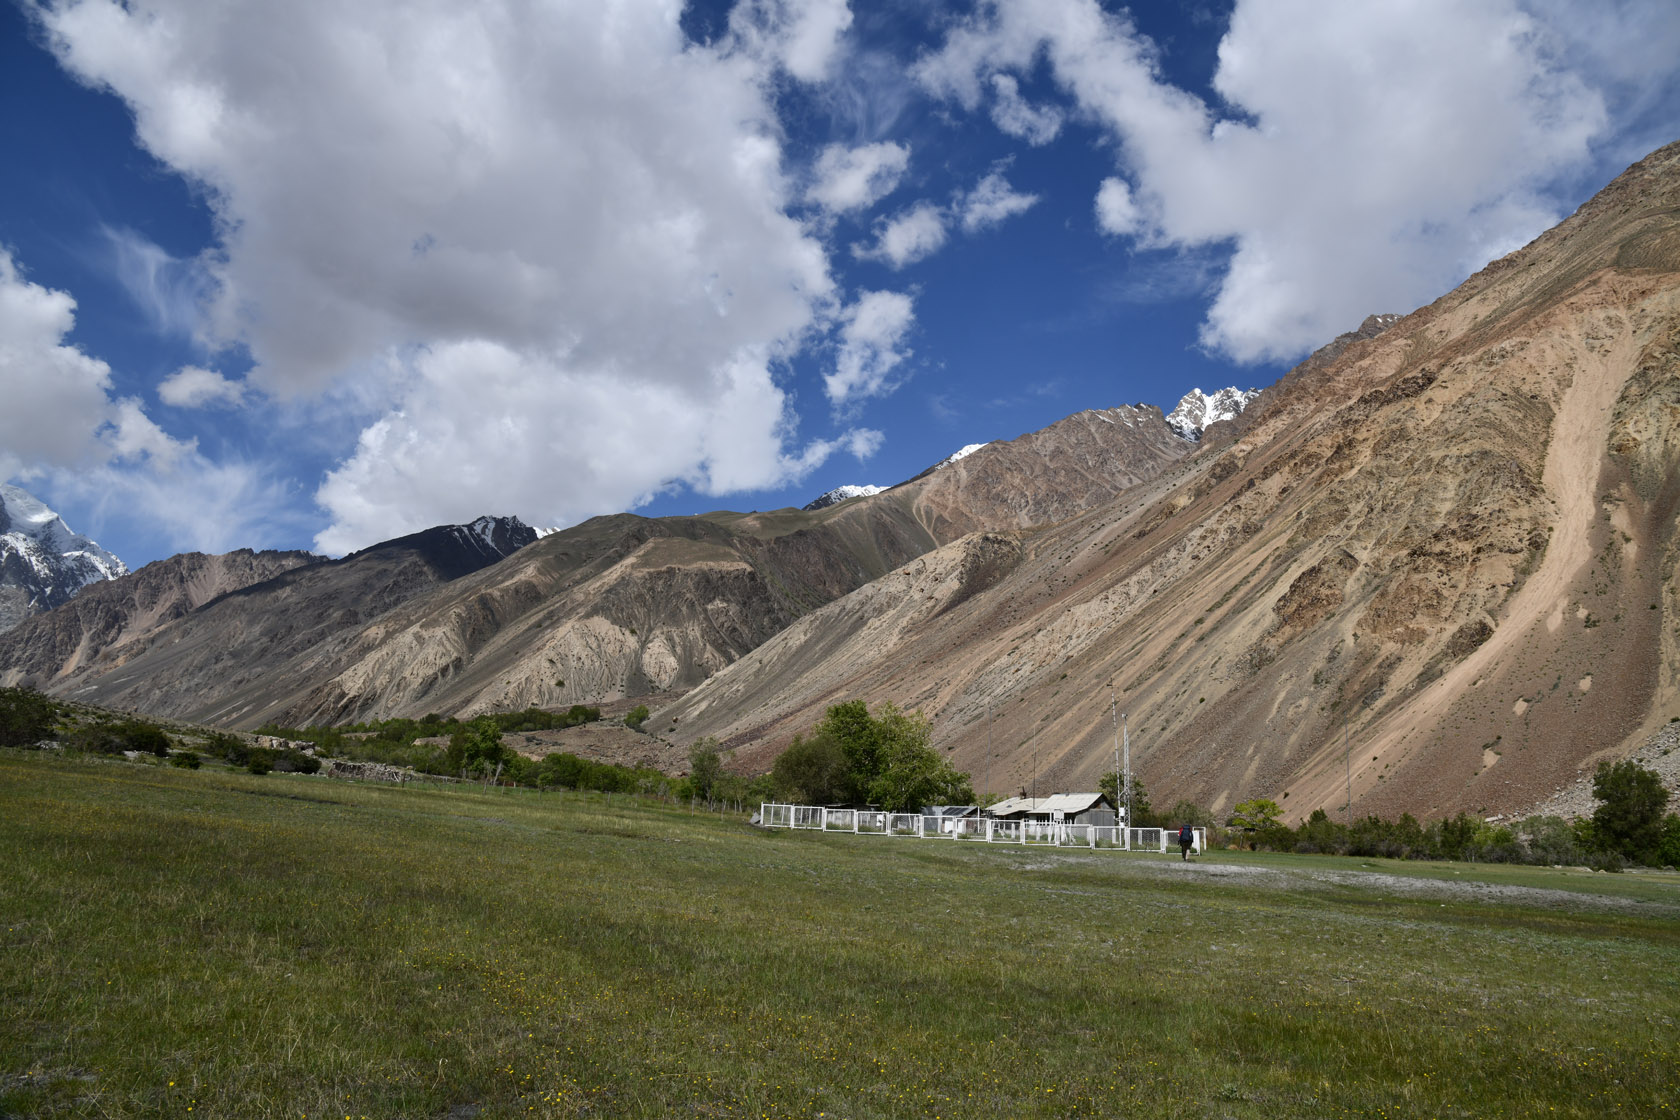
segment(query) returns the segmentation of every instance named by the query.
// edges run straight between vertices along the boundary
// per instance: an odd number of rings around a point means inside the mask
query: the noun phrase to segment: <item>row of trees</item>
[[[1331,820],[1321,808],[1294,830],[1281,823],[1282,809],[1268,798],[1240,802],[1227,822],[1237,842],[1256,849],[1369,856],[1517,863],[1583,865],[1617,870],[1627,865],[1680,866],[1680,814],[1666,812],[1670,797],[1658,774],[1629,759],[1615,763],[1601,763],[1595,772],[1593,787],[1598,804],[1592,816],[1571,822],[1555,816],[1536,816],[1517,821],[1490,823],[1465,813],[1423,825],[1407,813],[1394,822],[1372,815],[1348,825]]]

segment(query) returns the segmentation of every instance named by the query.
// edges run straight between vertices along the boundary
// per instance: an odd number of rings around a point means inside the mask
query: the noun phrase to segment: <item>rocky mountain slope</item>
[[[127,569],[122,561],[90,539],[72,531],[57,513],[18,486],[0,484],[0,631],[8,630],[23,620],[63,604],[88,585],[127,574]]]
[[[1317,807],[1359,813],[1497,811],[1534,804],[1600,758],[1627,754],[1680,709],[1680,586],[1675,579],[1680,501],[1680,144],[1642,160],[1564,223],[1409,317],[1374,319],[1297,368],[1191,458],[1066,522],[961,538],[806,618],[654,718],[735,744],[742,767],[764,763],[836,698],[890,699],[933,716],[936,742],[990,790],[1013,793],[1036,768],[1041,787],[1089,787],[1113,761],[1111,701],[1129,716],[1134,761],[1160,803],[1188,796],[1219,811],[1248,796],[1274,796],[1296,817]]]
[[[333,659],[270,674],[270,689],[288,719],[338,720],[433,710],[463,712],[596,702],[692,687],[756,648],[790,623],[971,530],[1071,515],[1166,469],[1188,450],[1155,410],[1121,409],[1102,419],[1085,413],[1014,441],[992,443],[969,456],[886,491],[818,510],[650,519],[627,515],[599,518],[547,537],[508,561],[414,601],[346,639]]]
[[[185,553],[144,566],[139,571],[89,586],[64,606],[27,620],[0,637],[0,682],[44,684],[56,678],[75,677],[122,658],[126,648],[221,596],[323,559],[306,552],[240,550],[220,555]]]
[[[482,518],[470,525],[437,527],[328,562],[304,553],[235,553],[219,557],[177,556],[117,581],[83,605],[81,597],[0,637],[0,684],[24,683],[86,702],[205,722],[240,723],[234,714],[264,705],[264,683],[277,666],[322,655],[347,631],[378,618],[402,602],[496,562],[536,539],[535,532],[514,518]]]
[[[68,657],[63,640],[38,657],[0,644],[0,679],[30,678],[53,691],[166,715],[249,727],[271,719],[294,723],[600,702],[694,686],[804,615],[975,529],[1009,528],[1065,519],[1163,472],[1194,448],[1168,429],[1158,408],[1123,408],[1078,414],[1038,432],[973,448],[889,490],[820,509],[678,518],[603,517],[546,536],[502,562],[416,581],[359,557],[295,573],[222,599],[100,658]],[[398,555],[393,543],[369,552]]]

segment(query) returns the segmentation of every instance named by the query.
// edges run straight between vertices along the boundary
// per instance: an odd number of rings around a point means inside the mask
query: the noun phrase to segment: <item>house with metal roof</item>
[[[1098,792],[1084,793],[1061,793],[1039,798],[1016,797],[995,803],[985,810],[985,814],[999,820],[1028,820],[1112,827],[1116,824],[1115,806],[1105,794]]]

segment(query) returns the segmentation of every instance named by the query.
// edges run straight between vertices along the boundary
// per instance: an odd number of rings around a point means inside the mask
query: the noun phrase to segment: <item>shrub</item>
[[[200,756],[195,752],[188,750],[174,752],[169,759],[171,765],[180,768],[195,770],[199,769],[201,765]]]
[[[250,748],[244,767],[253,775],[264,775],[270,773],[274,767],[274,752],[267,748]]]
[[[1516,824],[1516,831],[1527,852],[1529,862],[1552,865],[1579,865],[1585,863],[1586,855],[1578,841],[1576,829],[1571,823],[1558,816],[1537,816],[1524,819]]]
[[[1671,813],[1664,818],[1661,838],[1656,851],[1655,863],[1662,866],[1680,867],[1680,815]]]
[[[222,732],[214,732],[206,739],[204,746],[207,754],[221,759],[234,766],[245,766],[249,760],[252,748],[243,739],[238,736]]]
[[[312,755],[290,748],[269,751],[269,764],[272,770],[282,772],[312,774],[317,773],[321,767],[319,760]]]
[[[94,721],[78,727],[63,737],[63,743],[68,749],[103,754],[119,754],[127,748],[118,725]]]
[[[625,715],[624,720],[625,726],[638,731],[649,717],[650,712],[646,705],[639,705]]]
[[[28,746],[54,738],[54,726],[59,714],[58,706],[35,690],[22,688],[0,688],[0,745],[9,747]]]
[[[118,733],[123,743],[123,749],[152,754],[159,757],[165,757],[170,751],[170,740],[163,730],[155,725],[138,720],[130,719],[118,726]]]

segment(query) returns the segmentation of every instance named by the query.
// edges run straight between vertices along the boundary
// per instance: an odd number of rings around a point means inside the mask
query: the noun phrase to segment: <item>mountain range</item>
[[[1113,765],[1123,718],[1134,764],[1160,803],[1188,797],[1218,813],[1249,796],[1276,797],[1289,814],[1503,812],[1540,802],[1600,759],[1627,755],[1680,710],[1680,183],[1680,144],[1647,156],[1556,228],[1410,315],[1374,315],[1263,390],[1189,394],[1169,416],[1147,405],[1088,410],[1013,440],[972,445],[893,488],[847,487],[801,509],[664,518],[611,515],[543,536],[510,519],[432,530],[332,562],[294,552],[175,558],[94,587],[0,635],[0,679],[96,702],[235,727],[652,698],[651,728],[680,749],[701,735],[717,735],[739,770],[759,770],[836,700],[892,701],[930,716],[935,743],[986,792],[1086,788]]]

